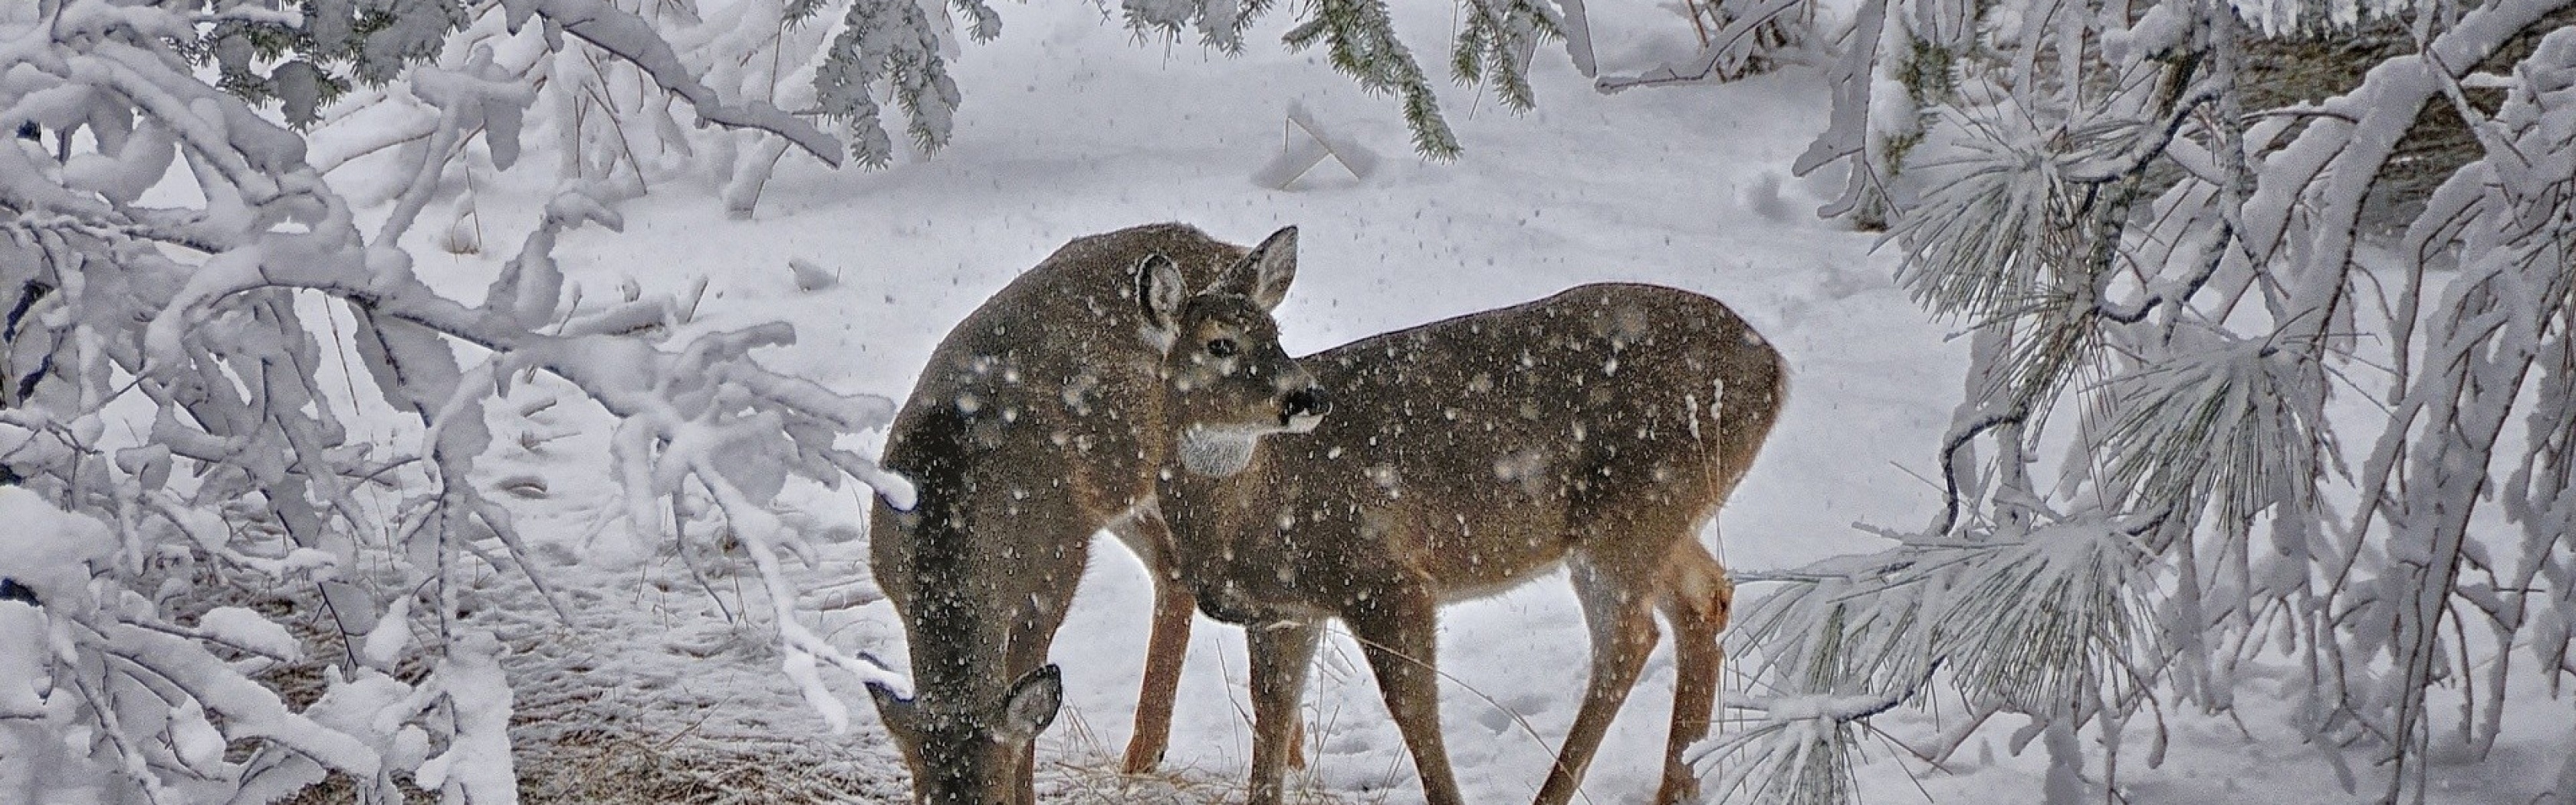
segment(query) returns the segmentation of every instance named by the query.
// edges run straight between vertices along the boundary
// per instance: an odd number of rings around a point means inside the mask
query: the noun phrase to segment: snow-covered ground
[[[691,330],[789,320],[800,341],[759,355],[764,364],[844,390],[902,398],[935,342],[967,311],[1068,238],[1149,221],[1181,220],[1245,244],[1283,224],[1303,227],[1299,280],[1279,317],[1292,353],[1447,316],[1529,300],[1581,282],[1630,279],[1692,289],[1727,301],[1781,347],[1795,371],[1788,414],[1709,540],[1735,569],[1775,569],[1879,544],[1854,522],[1917,528],[1938,509],[1930,455],[1960,388],[1964,346],[1892,287],[1893,255],[1871,251],[1875,239],[1811,216],[1838,182],[1790,178],[1786,167],[1824,121],[1826,87],[1805,68],[1728,85],[1597,94],[1553,52],[1538,57],[1539,111],[1519,116],[1451,86],[1443,103],[1469,153],[1448,165],[1413,159],[1391,99],[1367,96],[1315,54],[1285,53],[1278,15],[1259,28],[1245,57],[1226,59],[1189,44],[1137,44],[1085,2],[1008,6],[1001,42],[969,46],[954,70],[967,95],[953,144],[933,159],[838,173],[792,156],[751,221],[726,220],[709,189],[667,186],[625,208],[626,232],[577,231],[556,252],[570,280],[600,299],[625,283],[674,293],[707,282]],[[523,709],[547,707],[548,691],[590,687],[647,731],[810,738],[865,769],[899,769],[860,690],[842,690],[854,711],[852,734],[832,740],[756,637],[743,637],[673,556],[622,564],[596,410],[569,404],[504,419],[490,481],[520,491],[529,531],[583,628],[578,640],[519,639],[522,651],[591,656],[565,680],[523,680]],[[1579,700],[1588,647],[1576,604],[1561,575],[1443,612],[1444,717],[1460,779],[1471,802],[1516,802],[1533,795]],[[1066,673],[1067,713],[1041,742],[1049,790],[1073,790],[1063,765],[1098,767],[1125,742],[1145,637],[1149,586],[1138,563],[1104,539],[1054,654]],[[2143,723],[2121,757],[2127,802],[2350,802],[2317,750],[2287,740],[2258,703],[2244,723],[2174,714],[2164,766],[2148,769]],[[1352,643],[1336,634],[1310,692],[1310,784],[1354,797],[1419,802],[1407,754]],[[1871,739],[1860,785],[1872,801],[2017,802],[2041,798],[2039,746],[2014,755],[2011,718],[1996,720],[1939,769]],[[1249,743],[1240,633],[1202,618],[1192,642],[1168,764],[1217,781],[1242,775]],[[1643,802],[1655,784],[1672,677],[1668,650],[1653,659],[1583,788],[1590,803]],[[2491,760],[2437,771],[2437,794],[2458,802],[2529,802],[2545,783],[2564,724],[2534,719]],[[1290,103],[1386,157],[1365,180],[1325,163],[1289,192],[1259,187],[1250,177],[1280,148]],[[1639,70],[1682,52],[1689,26],[1665,9],[1596,9],[1604,71]],[[902,630],[883,603],[826,611],[815,623],[839,645],[900,661]],[[540,188],[506,176],[484,196],[485,244],[515,244]],[[787,498],[813,530],[853,536],[864,520],[858,493],[795,488]],[[421,272],[454,293],[482,287],[510,249],[450,258],[423,244]],[[1449,4],[1412,4],[1397,11],[1430,70],[1441,71]],[[802,574],[808,591],[866,576],[863,541],[830,544],[823,566]],[[1892,735],[1925,747],[1958,718],[1954,701],[1935,714],[1898,713],[1880,721]],[[838,273],[836,286],[799,291],[791,258]],[[538,382],[515,393],[526,408],[563,393]],[[738,588],[722,574],[711,581],[729,607]]]

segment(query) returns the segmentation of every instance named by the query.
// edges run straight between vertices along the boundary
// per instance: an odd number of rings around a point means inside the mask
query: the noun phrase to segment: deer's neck
[[[1166,465],[1158,482],[1158,502],[1171,535],[1177,577],[1191,587],[1203,612],[1224,622],[1243,624],[1278,621],[1277,591],[1267,586],[1279,583],[1274,571],[1281,566],[1274,513],[1277,505],[1256,439],[1204,440],[1193,449],[1186,438],[1175,451],[1180,461]]]

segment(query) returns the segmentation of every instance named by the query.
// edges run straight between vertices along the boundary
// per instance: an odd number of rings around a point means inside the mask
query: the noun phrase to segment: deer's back
[[[1734,484],[1776,417],[1786,380],[1779,354],[1738,316],[1713,298],[1653,285],[1609,284],[1579,287],[1537,302],[1446,320],[1337,347],[1302,361],[1335,396],[1335,408],[1311,435],[1266,439],[1263,462],[1234,489],[1256,491],[1230,520],[1267,534],[1265,515],[1280,527],[1276,541],[1254,540],[1291,555],[1261,557],[1255,549],[1234,565],[1244,581],[1290,596],[1328,591],[1328,578],[1270,582],[1278,568],[1335,568],[1327,573],[1427,573],[1455,598],[1494,590],[1550,568],[1570,551],[1622,538],[1640,518],[1696,520],[1710,513]]]

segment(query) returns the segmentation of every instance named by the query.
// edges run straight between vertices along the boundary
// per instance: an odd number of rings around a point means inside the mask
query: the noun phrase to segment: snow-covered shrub
[[[2248,40],[2293,24],[2320,24],[2312,6],[1866,0],[1836,67],[1834,118],[1798,167],[1847,166],[1850,183],[1827,214],[1884,214],[1905,257],[1899,280],[1925,307],[1974,326],[1970,386],[1939,453],[1950,504],[1922,531],[1889,534],[1895,547],[1780,577],[1737,635],[1769,689],[1850,704],[1954,689],[1984,719],[2005,711],[2034,719],[2016,741],[2046,736],[2050,802],[2092,798],[2117,769],[2121,730],[2134,716],[2187,707],[2222,713],[2253,674],[2293,679],[2295,724],[2353,787],[2396,803],[2422,794],[2427,755],[2445,745],[2483,753],[2501,730],[2508,693],[2576,675],[2569,624],[2576,621],[2576,311],[2576,36],[2568,0],[2502,0],[2462,6],[2406,6],[2417,48],[2377,63],[2338,96],[2281,109],[2245,109]],[[2427,105],[2448,106],[2475,136],[2476,152],[2424,199],[2375,200]],[[1817,705],[1753,716],[1765,729],[1723,743],[1733,757],[1832,757],[1852,720],[1816,717],[1870,708]],[[1829,773],[1788,769],[1778,791],[1847,802],[1849,789]],[[2089,755],[2075,731],[2097,730],[2109,752]],[[2370,219],[2364,208],[2420,211],[2396,221]]]
[[[866,680],[901,681],[799,626],[777,553],[803,546],[765,505],[788,473],[834,482],[853,477],[901,504],[910,492],[864,458],[833,447],[835,434],[883,426],[894,406],[759,369],[745,353],[793,339],[783,324],[660,344],[636,333],[666,331],[675,306],[652,298],[570,319],[550,250],[564,230],[617,223],[612,191],[572,175],[478,307],[440,295],[416,277],[401,242],[469,140],[506,167],[533,94],[508,69],[581,41],[682,100],[701,121],[776,137],[834,161],[837,140],[764,101],[735,101],[695,79],[648,21],[599,0],[513,0],[466,15],[403,16],[375,3],[306,2],[307,20],[253,6],[50,0],[0,7],[0,158],[0,465],[0,520],[9,523],[0,571],[12,584],[0,618],[0,799],[41,802],[77,790],[114,802],[270,802],[337,772],[371,801],[392,801],[397,779],[462,803],[515,800],[506,731],[511,695],[494,662],[495,643],[459,617],[455,569],[477,559],[529,572],[509,511],[465,480],[488,441],[483,403],[532,370],[555,374],[618,416],[615,464],[640,532],[659,529],[658,500],[691,488],[712,497],[756,566],[789,672],[828,717],[842,711],[816,670],[827,664]],[[434,115],[405,142],[385,222],[365,233],[301,136],[200,76],[187,57],[212,41],[223,83],[303,117],[333,82],[389,80]],[[303,589],[334,640],[298,641],[274,614],[204,605],[244,586]],[[319,649],[337,656],[319,700],[293,708],[257,675]],[[418,423],[410,449],[387,453],[351,435],[347,418],[388,406]],[[373,393],[323,381],[325,344],[357,352]],[[227,31],[246,23],[301,33],[240,55]],[[353,498],[368,485],[391,485],[402,501],[381,517]],[[443,45],[441,61],[405,72],[369,72],[426,55],[429,41]],[[356,15],[359,40],[331,40],[332,15]],[[457,24],[495,26],[481,41],[449,36]]]
[[[793,78],[814,60],[826,31],[789,18],[794,9],[775,0],[745,0],[702,14],[695,3],[604,0],[564,6],[532,2],[460,4],[441,17],[449,26],[441,36],[409,52],[452,79],[423,83],[416,74],[393,84],[364,62],[345,69],[328,59],[312,58],[320,86],[345,97],[333,114],[311,121],[318,149],[311,161],[326,174],[370,155],[393,150],[406,165],[428,164],[470,175],[477,161],[459,158],[473,139],[493,170],[508,170],[523,152],[521,130],[549,132],[554,176],[606,202],[641,195],[657,183],[685,179],[718,184],[729,215],[748,217],[775,166],[792,147],[838,166],[843,146],[820,130],[781,111],[813,107],[810,84]],[[289,32],[317,27],[325,3],[306,4],[304,18],[266,24]],[[451,216],[464,218],[475,212],[470,186]],[[433,137],[463,115],[461,131],[480,137]],[[254,102],[267,97],[254,90],[285,82],[227,81],[250,89]],[[287,95],[281,106],[294,121],[300,100]],[[458,104],[459,92],[486,96],[480,104]],[[300,40],[253,26],[269,39]],[[480,248],[467,236],[456,249]]]

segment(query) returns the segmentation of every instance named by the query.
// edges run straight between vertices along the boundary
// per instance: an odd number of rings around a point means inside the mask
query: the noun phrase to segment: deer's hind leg
[[[1109,530],[1143,562],[1151,579],[1154,596],[1152,623],[1131,737],[1124,754],[1122,771],[1128,775],[1152,772],[1166,753],[1178,684],[1183,672],[1196,604],[1194,595],[1177,577],[1169,556],[1169,527],[1150,503],[1111,523]]]
[[[1662,782],[1654,802],[1663,805],[1696,801],[1698,793],[1698,776],[1684,761],[1684,751],[1709,733],[1724,656],[1718,637],[1731,615],[1732,585],[1722,565],[1697,540],[1685,540],[1675,546],[1658,584],[1660,610],[1673,629],[1677,677]]]

